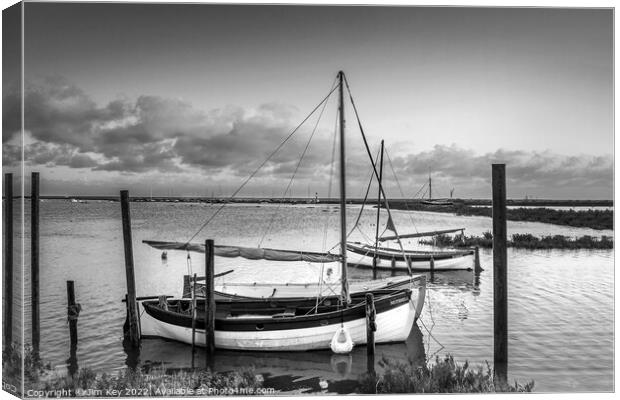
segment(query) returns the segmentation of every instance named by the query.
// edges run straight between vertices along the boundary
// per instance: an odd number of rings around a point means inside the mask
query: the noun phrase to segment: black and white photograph
[[[3,3],[2,22],[2,266],[2,389],[19,398],[183,397],[501,393],[615,393],[614,212],[614,5],[461,5],[294,3],[24,1]]]

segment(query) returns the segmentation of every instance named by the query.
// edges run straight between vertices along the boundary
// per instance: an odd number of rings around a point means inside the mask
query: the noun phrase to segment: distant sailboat
[[[472,269],[473,250],[450,250],[432,251],[412,249],[405,249],[400,239],[421,237],[458,232],[463,232],[464,228],[449,229],[426,232],[418,232],[410,234],[399,234],[392,218],[389,204],[382,187],[382,179],[384,144],[382,140],[379,167],[379,192],[377,202],[376,234],[374,244],[366,244],[358,242],[347,242],[347,250],[356,255],[355,262],[349,262],[352,267],[390,270],[421,271],[430,271],[430,263],[433,259],[434,270]],[[386,229],[395,234],[391,236],[379,236],[379,225],[381,205],[382,200],[388,215]],[[394,241],[398,242],[398,248],[382,247],[379,242]],[[429,168],[429,195],[432,186]]]

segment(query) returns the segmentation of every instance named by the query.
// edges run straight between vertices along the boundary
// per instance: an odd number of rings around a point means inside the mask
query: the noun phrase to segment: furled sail
[[[226,257],[241,257],[253,260],[259,260],[261,259],[275,261],[302,261],[320,263],[324,263],[340,261],[341,257],[336,254],[274,249],[216,245],[214,246],[215,256]],[[184,250],[205,253],[205,245],[196,243],[170,242],[145,240],[142,242],[160,250]]]
[[[385,236],[378,239],[380,241],[385,241],[408,238],[422,237],[429,236],[434,236],[442,234],[451,233],[462,231],[466,228],[457,228],[455,229],[440,230],[427,232],[422,232],[410,234],[404,234],[396,236]]]

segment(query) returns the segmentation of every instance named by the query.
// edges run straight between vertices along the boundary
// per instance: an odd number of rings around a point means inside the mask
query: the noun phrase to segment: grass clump
[[[561,235],[544,236],[539,238],[531,234],[527,233],[525,234],[513,234],[507,242],[508,247],[527,249],[613,249],[613,240],[607,236],[603,236],[599,239],[588,235],[583,236],[575,239]],[[487,231],[481,236],[457,236],[439,235],[430,240],[421,240],[420,243],[442,247],[472,247],[476,246],[486,248],[492,248],[493,242],[493,237],[492,233]]]
[[[89,368],[82,368],[74,374],[60,374],[52,369],[51,364],[43,362],[38,355],[27,345],[22,348],[16,344],[3,349],[3,381],[8,382],[15,387],[14,393],[21,395],[22,357],[24,361],[23,378],[26,397],[127,397],[164,396],[168,397],[185,396],[233,395],[274,394],[262,390],[264,378],[251,368],[244,368],[226,373],[214,372],[210,370],[186,370],[180,369],[172,370],[162,366],[151,366],[148,370],[127,368],[113,374],[96,372]]]
[[[368,394],[403,393],[478,393],[501,392],[531,392],[534,387],[534,380],[522,385],[515,381],[514,386],[504,382],[496,382],[493,377],[493,372],[487,362],[486,370],[481,366],[472,370],[467,362],[462,365],[457,364],[451,355],[447,355],[444,359],[436,358],[435,365],[416,365],[411,362],[407,363],[390,361],[384,357],[380,363],[384,370],[382,375],[363,374],[359,380],[358,392]]]
[[[141,370],[125,369],[116,374],[98,374],[88,368],[84,368],[74,375],[54,376],[40,383],[39,389],[45,392],[64,391],[78,396],[83,395],[103,397],[109,396],[116,397],[167,396],[197,396],[239,394],[259,394],[263,380],[261,375],[256,375],[251,368],[243,369],[226,373],[219,373],[208,370],[183,370],[169,371],[163,367],[151,369],[148,374]]]

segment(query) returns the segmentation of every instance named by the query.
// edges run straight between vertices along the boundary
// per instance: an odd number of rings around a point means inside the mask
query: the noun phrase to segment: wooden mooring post
[[[493,235],[494,309],[494,369],[496,378],[505,382],[507,378],[508,350],[507,287],[507,250],[506,205],[506,193],[505,164],[492,164],[492,187],[493,199],[492,203]]]
[[[4,242],[5,246],[4,251],[4,295],[5,299],[4,304],[4,331],[3,344],[5,348],[12,345],[13,309],[13,217],[13,173],[6,173],[4,183],[4,193],[5,199],[4,219],[5,233]]]
[[[32,349],[35,354],[39,354],[40,340],[40,317],[39,278],[39,207],[40,203],[39,188],[39,172],[32,172],[31,177],[31,275],[31,309]]]
[[[126,279],[127,287],[127,319],[125,336],[128,340],[130,345],[134,347],[139,347],[140,343],[140,337],[138,315],[136,295],[132,244],[131,225],[129,202],[129,194],[127,190],[120,190],[120,199],[122,215],[122,220],[125,260]]]
[[[367,370],[370,375],[375,375],[375,337],[374,333],[376,330],[376,321],[375,323],[376,312],[374,302],[374,297],[372,293],[366,293],[365,297],[366,303],[366,328],[367,344]]]
[[[192,328],[191,359],[191,368],[193,369],[195,366],[195,337],[196,331],[197,313],[196,306],[197,308],[196,292],[197,274],[194,274],[191,281],[190,291],[191,291]]]
[[[434,256],[431,255],[430,260],[430,280],[433,281],[434,281],[435,273],[435,263]]]
[[[474,271],[478,273],[482,271],[484,271],[483,270],[480,263],[479,248],[479,246],[475,246],[474,249]]]
[[[215,311],[214,276],[214,241],[208,238],[205,242],[205,318],[205,332],[207,368],[213,365],[213,358],[215,351]]]
[[[76,302],[74,287],[74,281],[68,280],[70,281],[66,281],[67,295],[67,317],[69,326],[70,340],[70,356],[68,362],[68,371],[70,375],[74,375],[77,371],[77,358],[76,354],[77,350],[78,338],[77,325],[79,314],[81,310],[81,305]]]

